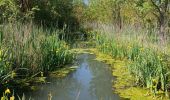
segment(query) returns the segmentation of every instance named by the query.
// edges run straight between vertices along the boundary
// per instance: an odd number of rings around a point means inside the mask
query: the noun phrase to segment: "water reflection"
[[[94,60],[95,56],[94,55],[86,54],[82,54],[78,56],[78,61],[79,68],[74,72],[67,76],[66,78],[62,79],[56,79],[52,78],[48,80],[52,82],[50,84],[42,85],[40,90],[37,91],[32,93],[32,92],[26,94],[27,97],[31,96],[34,100],[47,100],[48,96],[47,96],[49,92],[53,95],[52,100],[120,100],[120,97],[117,95],[113,93],[112,86],[112,80],[114,80],[113,76],[112,78],[112,73],[109,66],[101,62]]]

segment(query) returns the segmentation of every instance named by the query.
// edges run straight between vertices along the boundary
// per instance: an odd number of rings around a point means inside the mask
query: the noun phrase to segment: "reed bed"
[[[95,35],[97,48],[102,52],[112,56],[115,59],[119,59],[123,60],[124,59],[128,59],[129,64],[128,62],[127,68],[131,74],[132,75],[134,76],[135,84],[139,86],[146,87],[148,88],[155,94],[159,92],[167,93],[168,90],[169,92],[169,81],[170,83],[169,77],[170,79],[169,58],[168,49],[166,44],[162,45],[159,44],[159,41],[157,36],[152,34],[147,34],[145,30],[137,30],[133,29],[129,30],[127,27],[127,30],[120,31],[122,32],[120,33],[109,33],[106,31],[98,31],[92,32],[97,35]]]
[[[44,29],[46,28],[36,26],[31,23],[27,24],[15,23],[16,24],[7,23],[9,24],[4,24],[0,26],[0,39],[1,43],[0,52],[0,83],[2,84],[16,77],[19,78],[25,78],[34,75],[41,72],[41,73],[45,72],[52,71],[67,64],[72,63],[74,59],[74,55],[70,50],[69,46],[63,41],[58,38],[58,33],[59,35],[60,31],[56,29]]]

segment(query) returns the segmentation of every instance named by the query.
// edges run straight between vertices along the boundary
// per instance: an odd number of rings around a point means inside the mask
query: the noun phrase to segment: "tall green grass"
[[[98,49],[102,52],[110,55],[114,58],[123,60],[124,59],[128,59],[130,63],[127,66],[127,68],[131,74],[132,75],[134,76],[135,83],[140,86],[149,88],[156,93],[156,91],[160,90],[164,91],[168,91],[169,85],[170,79],[169,81],[170,75],[170,71],[168,62],[169,56],[164,47],[162,46],[159,45],[157,40],[156,42],[157,37],[149,36],[145,34],[142,33],[143,29],[142,31],[138,30],[139,33],[135,33],[138,31],[132,31],[132,29],[129,33],[127,32],[129,31],[125,30],[120,33],[121,34],[112,33],[112,34],[105,32],[98,32],[95,37],[96,37],[96,45]],[[159,49],[161,48],[160,47],[164,48]]]
[[[55,70],[55,69],[64,65],[72,62],[74,58],[74,54],[68,49],[70,49],[66,43],[58,38],[58,34],[60,31],[56,29],[44,29],[43,27],[39,27],[31,23],[27,24],[23,24],[19,23],[11,24],[7,23],[9,24],[4,24],[0,26],[1,45],[0,52],[0,82],[3,83],[12,78],[17,76],[18,77],[22,78],[33,75],[39,72],[46,72]]]

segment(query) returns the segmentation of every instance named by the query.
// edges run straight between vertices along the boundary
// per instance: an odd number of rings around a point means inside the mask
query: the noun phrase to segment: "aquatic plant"
[[[9,88],[7,88],[4,92],[2,98],[1,96],[1,100],[14,100],[15,98],[13,94],[11,92]],[[11,94],[12,94],[12,95],[11,96]]]
[[[119,37],[115,37],[110,35],[110,38],[106,32],[106,34],[102,33],[99,32],[97,36],[96,37],[96,44],[98,49],[102,52],[112,56],[115,59],[120,59],[120,60],[124,59],[128,59],[130,63],[127,66],[127,68],[131,74],[132,75],[134,76],[135,84],[149,88],[155,93],[159,90],[166,92],[168,88],[169,76],[168,58],[166,57],[167,55],[165,51],[163,51],[159,50],[159,45],[157,44],[156,46],[158,47],[153,46],[154,43],[152,42],[148,42],[146,39],[145,42],[147,41],[147,45],[142,41],[144,40],[140,41],[139,39],[134,38],[135,36],[129,37],[132,35],[125,37],[121,36]],[[152,44],[153,45],[148,45],[148,44]]]
[[[26,98],[24,94],[23,95],[22,97],[18,96],[17,98],[14,94],[15,94],[13,90],[13,94],[9,88],[7,88],[3,93],[3,95],[0,100],[17,100],[15,99],[20,100],[26,100]],[[27,99],[30,100],[31,100],[31,98]]]
[[[33,76],[40,72],[46,72],[54,70],[57,68],[65,65],[72,62],[74,59],[74,53],[71,52],[69,47],[66,43],[66,42],[59,40],[58,36],[59,30],[55,29],[45,29],[42,27],[31,24],[33,23],[26,24],[16,23],[15,25],[10,23],[6,24],[3,24],[0,28],[2,39],[0,53],[0,77],[1,83],[4,83],[12,78],[14,78],[13,76],[20,78],[25,78],[33,75]]]

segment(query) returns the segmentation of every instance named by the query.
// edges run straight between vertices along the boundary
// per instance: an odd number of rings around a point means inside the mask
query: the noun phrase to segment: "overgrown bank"
[[[0,39],[1,43],[0,54],[0,85],[3,86],[8,87],[8,88],[12,85],[19,84],[24,85],[29,83],[26,82],[28,82],[36,77],[44,77],[48,75],[48,72],[54,71],[59,69],[63,67],[68,64],[72,63],[74,59],[75,55],[74,53],[70,51],[70,47],[69,46],[66,42],[61,40],[58,38],[58,34],[62,32],[62,31],[55,29],[45,29],[32,24],[20,24],[22,23],[13,24],[7,23],[9,24],[4,24],[0,26]]]
[[[140,40],[141,37],[137,38],[133,38],[136,37],[131,34],[134,34],[130,32],[131,36],[125,35],[127,36],[113,37],[116,36],[112,34],[113,36],[103,33],[102,34],[98,33],[97,32],[96,39],[96,46],[99,51],[103,53],[108,55],[114,59],[122,61],[115,65],[118,67],[114,67],[112,68],[117,69],[112,73],[116,76],[118,76],[118,81],[117,81],[115,86],[116,86],[119,93],[124,96],[129,98],[133,97],[130,93],[129,95],[128,92],[133,94],[135,98],[139,98],[136,96],[141,96],[145,97],[145,95],[150,95],[154,96],[155,95],[157,96],[161,94],[168,98],[169,94],[169,58],[168,54],[165,49],[163,50],[160,49],[158,44],[152,41],[151,41],[153,37],[148,37],[147,36],[148,40]],[[129,63],[128,64],[124,64],[124,60],[125,60]],[[139,90],[138,87],[143,87],[143,89],[139,88]],[[135,94],[135,93],[135,92],[140,94],[141,95]],[[113,63],[111,60],[111,64]],[[122,92],[125,91],[126,89],[126,92]],[[128,76],[130,77],[125,77]]]
[[[96,60],[101,61],[108,64],[112,67],[113,76],[117,76],[115,77],[117,78],[115,82],[113,82],[113,88],[115,92],[119,94],[119,95],[125,99],[136,100],[150,100],[154,99],[158,100],[162,99],[163,100],[168,100],[168,97],[165,97],[164,92],[159,91],[154,97],[154,94],[148,88],[144,87],[137,86],[134,82],[134,76],[132,76],[129,72],[127,68],[127,66],[129,63],[130,62],[126,59],[123,59],[119,60],[114,58],[111,56],[107,54],[103,53],[100,51],[96,49],[92,48],[93,49],[86,49],[91,51],[90,52],[95,54],[97,58],[96,59]]]

